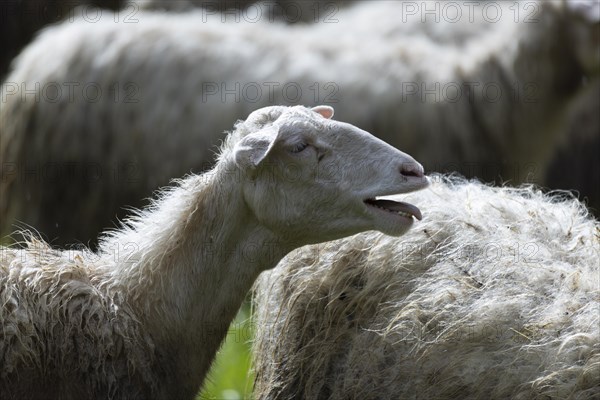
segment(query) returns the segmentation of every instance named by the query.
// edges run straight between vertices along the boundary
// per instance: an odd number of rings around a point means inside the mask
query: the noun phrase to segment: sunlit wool
[[[579,202],[567,196],[563,198],[550,197],[533,188],[495,188],[457,178],[435,176],[429,189],[401,197],[420,206],[424,216],[411,231],[398,239],[371,231],[328,243],[301,248],[286,256],[275,269],[260,276],[256,289],[256,399],[308,398],[315,399],[538,399],[598,399],[600,393],[600,226]]]

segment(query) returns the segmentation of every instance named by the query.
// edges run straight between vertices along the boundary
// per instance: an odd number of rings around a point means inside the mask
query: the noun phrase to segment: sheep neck
[[[130,233],[117,238],[123,247],[135,243],[136,250],[129,257],[134,263],[120,263],[118,277],[127,303],[142,320],[154,339],[161,368],[168,372],[165,380],[171,380],[174,393],[186,398],[197,391],[246,294],[261,271],[274,267],[282,257],[294,247],[282,243],[273,232],[260,225],[243,200],[239,177],[225,172],[223,166],[209,175],[189,177],[156,204],[152,211],[142,215],[134,225]]]

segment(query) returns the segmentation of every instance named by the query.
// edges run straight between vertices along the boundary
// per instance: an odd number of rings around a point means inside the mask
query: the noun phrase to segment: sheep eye
[[[294,146],[290,151],[293,153],[299,153],[306,149],[309,145],[306,143],[302,142],[295,145]]]

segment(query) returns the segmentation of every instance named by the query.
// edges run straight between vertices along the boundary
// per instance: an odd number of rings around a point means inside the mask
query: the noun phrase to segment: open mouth
[[[412,219],[412,216],[418,220],[422,220],[422,215],[420,210],[415,206],[407,203],[395,201],[387,199],[379,199],[371,198],[363,201],[367,206],[376,208],[383,211],[404,217]]]

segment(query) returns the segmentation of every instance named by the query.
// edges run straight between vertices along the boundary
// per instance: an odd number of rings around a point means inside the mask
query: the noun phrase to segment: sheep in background
[[[327,243],[304,247],[287,255],[275,269],[260,276],[256,286],[255,398],[368,399],[414,398],[421,399],[598,399],[600,395],[600,223],[589,216],[584,206],[574,199],[549,197],[532,188],[492,188],[477,182],[435,175],[430,189],[401,197],[405,201],[420,205],[424,218],[400,239],[370,232]]]
[[[0,399],[192,399],[197,392],[212,360],[248,290],[260,272],[273,267],[287,252],[309,243],[317,243],[372,229],[399,236],[409,229],[415,217],[420,218],[419,210],[411,204],[376,200],[377,196],[418,190],[429,184],[416,160],[352,125],[330,120],[334,109],[324,106],[308,109],[300,107],[271,107],[253,112],[225,141],[215,168],[203,175],[189,175],[172,188],[161,192],[151,209],[138,212],[119,229],[102,236],[97,254],[88,250],[58,251],[33,238],[22,249],[0,247]]]
[[[123,18],[133,19],[139,10],[189,11],[196,7],[205,7],[211,11],[223,11],[234,8],[242,10],[257,2],[254,0],[132,0],[127,2],[123,0],[39,0],[35,2],[31,2],[16,0],[3,0],[0,18],[0,37],[12,39],[4,41],[0,55],[0,81],[8,71],[10,62],[33,37],[35,32],[49,24],[70,18],[77,13],[84,12],[88,9],[74,9],[79,6],[89,7],[94,6],[114,10],[118,10]],[[309,0],[279,0],[259,3],[260,12],[290,23],[297,22],[318,22],[336,13],[338,9],[350,1],[335,0],[330,1],[322,0],[313,2]]]
[[[445,20],[422,23],[419,15],[400,14],[407,3],[391,2],[359,2],[336,13],[337,23],[287,25],[260,20],[222,23],[220,16],[197,11],[179,15],[139,12],[133,24],[108,15],[92,24],[82,19],[48,29],[20,55],[2,89],[0,198],[1,234],[12,232],[18,222],[34,226],[56,244],[95,240],[98,231],[124,216],[123,206],[140,206],[140,200],[175,176],[191,171],[199,172],[212,165],[213,145],[222,139],[228,121],[248,115],[252,109],[274,103],[293,104],[335,103],[342,118],[418,155],[430,170],[455,170],[490,181],[499,176],[514,183],[541,176],[561,135],[560,121],[571,99],[580,89],[582,77],[594,72],[599,62],[587,50],[594,38],[586,36],[597,27],[562,3],[521,3],[519,24],[514,22],[514,10],[503,8],[505,17],[496,23],[486,22],[479,8],[473,19],[455,23]],[[536,5],[534,16],[525,5]],[[452,88],[463,91],[458,99]]]
[[[0,52],[0,81],[4,79],[12,59],[19,54],[22,48],[30,42],[36,32],[48,24],[56,22],[69,16],[75,6],[92,6],[108,8],[114,10],[120,9],[123,0],[38,0],[34,2],[19,0],[3,0],[0,12],[0,37],[4,38]]]

